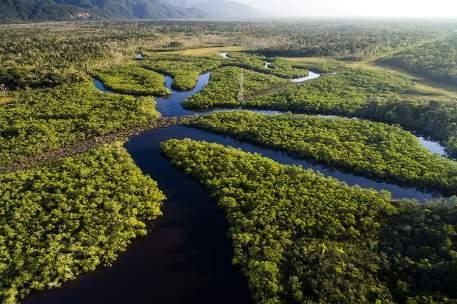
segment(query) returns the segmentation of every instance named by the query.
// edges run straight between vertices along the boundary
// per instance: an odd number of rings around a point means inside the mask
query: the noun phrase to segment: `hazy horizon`
[[[339,0],[237,0],[250,5],[274,16],[279,17],[366,17],[419,18],[423,17],[442,18],[453,18],[457,17],[457,0],[451,0],[420,1],[408,0],[389,0],[377,1],[355,0],[349,0],[343,1]]]

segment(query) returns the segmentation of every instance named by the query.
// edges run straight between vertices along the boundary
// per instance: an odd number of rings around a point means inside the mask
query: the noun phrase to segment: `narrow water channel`
[[[188,91],[181,91],[173,89],[172,85],[173,81],[172,77],[168,76],[169,75],[165,76],[165,81],[166,87],[172,91],[171,95],[156,98],[157,106],[157,110],[161,113],[162,117],[178,117],[192,115],[196,113],[193,111],[187,110],[183,108],[182,103],[183,101],[201,91],[209,83],[210,77],[210,73],[206,73],[199,76],[196,86],[192,90]]]
[[[165,75],[165,85],[173,92],[170,95],[156,98],[157,108],[163,117],[177,117],[216,112],[238,110],[242,108],[234,109],[215,109],[199,112],[183,109],[182,102],[204,89],[209,84],[211,72],[207,72],[199,76],[196,86],[192,90],[186,91],[180,91],[172,88],[173,80],[172,76]],[[416,137],[423,146],[431,152],[444,157],[448,156],[445,147],[438,142],[416,135]],[[319,78],[320,74],[309,70],[309,76],[293,79],[290,82],[300,83]],[[103,92],[110,93],[112,92],[99,80],[94,78],[93,80],[96,88]],[[244,109],[264,114],[278,114],[283,113],[280,111]],[[321,117],[339,117],[334,115],[315,115]],[[223,57],[228,55],[228,53],[219,53]],[[272,63],[266,62],[266,65]]]
[[[445,147],[443,146],[439,143],[426,138],[421,136],[416,136],[421,144],[425,147],[431,152],[439,155],[445,157],[449,157],[448,153],[446,151]]]
[[[298,78],[294,79],[291,80],[292,83],[302,83],[311,80],[319,78],[321,75],[318,73],[314,73],[316,72],[309,71],[309,72],[308,76]]]
[[[205,114],[213,112],[230,111],[238,110],[242,108],[232,109],[215,109],[197,112],[185,109],[182,105],[183,101],[204,89],[209,84],[211,73],[207,72],[199,76],[196,86],[191,91],[180,91],[172,88],[173,78],[167,75],[164,76],[166,87],[172,91],[171,95],[156,98],[158,112],[159,111],[163,117],[177,117],[201,114]],[[432,153],[436,153],[442,156],[447,156],[445,149],[441,144],[421,136],[416,136],[420,143]],[[299,83],[319,78],[321,74],[309,71],[309,76],[298,78],[291,80],[292,82]],[[282,111],[266,110],[243,109],[263,114],[282,114]],[[105,92],[110,92],[99,80],[94,79],[95,86]],[[315,115],[322,117],[339,117],[334,115]]]
[[[340,170],[305,160],[291,157],[284,153],[274,150],[251,145],[239,141],[231,140],[231,144],[227,144],[230,138],[196,130],[190,131],[190,128],[180,128],[181,132],[193,139],[195,134],[199,135],[194,139],[209,141],[213,140],[216,142],[235,147],[248,151],[262,154],[284,164],[293,165],[298,165],[321,172],[322,174],[336,178],[350,185],[357,185],[367,188],[372,188],[379,191],[384,190],[391,192],[394,198],[411,198],[421,200],[429,199],[435,197],[439,197],[439,194],[423,192],[412,188],[399,186],[394,184],[382,182],[340,171]],[[173,80],[171,76],[165,76],[165,81],[166,87],[172,91],[172,95],[156,98],[157,108],[163,117],[179,117],[191,115],[204,114],[214,112],[240,110],[238,109],[214,109],[203,112],[197,112],[189,110],[183,108],[182,103],[183,101],[204,89],[209,82],[210,78],[209,72],[199,76],[196,86],[191,91],[179,91],[172,88]],[[445,149],[439,143],[428,140],[423,137],[416,136],[421,144],[433,153],[437,153],[441,155],[445,155]],[[310,71],[309,76],[295,80],[306,81],[305,78],[309,80],[318,78],[321,75]],[[280,111],[258,110],[247,110],[264,114],[280,114]],[[330,115],[315,115],[324,118],[333,118],[338,116]],[[97,87],[107,89],[101,84],[96,82]],[[140,136],[148,136],[149,132]],[[148,140],[154,140],[153,137]]]
[[[208,141],[239,148],[245,151],[259,153],[283,164],[294,164],[319,171],[325,175],[334,177],[351,185],[357,185],[378,190],[384,189],[390,191],[397,198],[415,198],[421,200],[432,198],[433,194],[391,184],[379,182],[292,157],[282,152],[260,147],[225,136],[187,127],[177,126],[169,128],[152,130],[130,138],[125,146],[140,169],[157,181],[161,190],[166,194],[167,198],[162,210],[164,215],[150,227],[148,235],[134,241],[127,251],[110,268],[101,267],[96,271],[82,275],[75,280],[66,283],[60,288],[34,294],[24,303],[31,304],[68,304],[133,303],[138,304],[155,303],[178,304],[249,303],[249,294],[245,278],[231,265],[232,249],[230,241],[226,236],[227,226],[225,218],[200,184],[173,167],[160,153],[160,143],[166,140],[188,138]],[[157,98],[157,107],[163,116],[178,116],[193,115],[197,113],[182,108],[181,103],[187,98],[200,91],[208,84],[210,73],[201,75],[195,88],[190,91],[182,92],[174,90],[171,96]],[[94,80],[96,86],[101,90],[107,91],[103,84]],[[166,77],[166,86],[172,88],[172,77]],[[275,111],[259,111],[268,114],[280,113]]]
[[[93,81],[96,88],[101,91],[105,93],[112,93],[112,91],[105,86],[102,81],[98,80],[100,79],[93,78]]]

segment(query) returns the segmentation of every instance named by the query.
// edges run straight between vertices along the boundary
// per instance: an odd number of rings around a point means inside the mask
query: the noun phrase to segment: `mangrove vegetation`
[[[124,65],[111,67],[109,69],[95,72],[94,76],[103,82],[104,86],[113,91],[118,93],[143,96],[144,95],[148,95],[163,96],[171,93],[169,89],[165,87],[165,79],[161,74],[141,68],[141,67],[133,65]]]
[[[187,108],[194,109],[207,109],[213,107],[237,107],[252,95],[275,86],[287,85],[287,80],[271,75],[263,74],[237,67],[223,67],[213,71],[209,85],[202,91],[186,100],[183,105]]]
[[[156,219],[160,214],[160,205],[165,198],[152,179],[143,175],[120,144],[103,146],[77,156],[63,159],[53,164],[31,170],[0,175],[0,301],[6,304],[16,304],[32,291],[59,287],[64,282],[75,278],[81,274],[93,270],[99,265],[109,265],[114,262],[119,254],[124,251],[133,239],[146,234],[148,221]]]
[[[311,159],[335,167],[342,168],[366,176],[418,187],[427,188],[431,190],[440,190],[449,195],[457,195],[457,162],[433,154],[420,144],[414,135],[396,126],[362,120],[332,117],[319,117],[303,115],[266,115],[243,111],[239,112],[223,112],[200,116],[189,121],[190,125],[224,134],[235,136],[240,139],[287,151],[297,156]]]
[[[68,84],[46,89],[36,90],[27,90],[19,92],[14,100],[7,107],[0,107],[0,167],[34,156],[83,140],[101,135],[112,133],[129,128],[145,125],[150,121],[158,119],[160,114],[155,110],[155,103],[153,97],[145,97],[135,98],[129,95],[111,94],[105,94],[98,91],[92,83],[85,82],[78,84]]]
[[[441,82],[456,86],[457,84],[457,34],[454,33],[446,39],[437,40],[423,44],[414,48],[409,48],[393,55],[393,56],[382,59],[380,62],[399,67],[425,76]]]
[[[349,186],[332,178],[327,178],[315,172],[298,167],[281,165],[264,157],[215,144],[186,140],[171,140],[162,144],[163,153],[179,168],[202,183],[225,213],[229,222],[229,232],[234,250],[233,264],[241,268],[247,279],[255,303],[425,303],[456,302],[457,296],[451,282],[455,280],[456,250],[457,201],[441,202],[422,207],[413,202],[392,202],[389,194]],[[438,275],[444,280],[436,281],[434,275]],[[428,239],[425,234],[435,237]],[[425,285],[429,288],[419,288]]]
[[[143,152],[152,146],[139,135],[137,154],[158,166],[155,182],[137,167],[118,140],[145,130],[182,121],[189,126],[201,128],[279,150],[372,179],[379,179],[403,186],[438,191],[447,196],[457,194],[457,168],[455,160],[430,153],[415,136],[430,137],[446,146],[449,156],[457,156],[457,103],[452,85],[456,84],[455,22],[416,22],[352,20],[268,21],[171,21],[53,23],[0,25],[0,241],[0,303],[17,304],[40,290],[55,288],[103,265],[110,266],[135,238],[146,234],[148,225],[161,215],[160,207],[165,198],[158,185],[169,191],[159,179],[173,169],[159,154],[159,141],[184,135],[173,133],[184,128],[152,131],[155,156]],[[204,185],[226,216],[233,249],[233,271],[240,269],[247,281],[236,282],[245,289],[248,282],[253,303],[269,304],[302,303],[393,303],[408,304],[457,303],[457,200],[453,198],[424,202],[392,200],[391,193],[349,185],[301,167],[281,165],[267,158],[219,145],[189,140],[163,141],[161,151],[177,167]],[[181,118],[196,113],[182,109],[250,108],[291,112],[268,116],[242,111]],[[155,273],[165,290],[180,290],[175,281],[189,283],[188,291],[198,293],[187,277],[177,279],[172,267],[165,267],[167,281]],[[219,269],[218,261],[205,258],[213,254],[210,248],[207,253],[191,252],[202,265]],[[198,221],[185,212],[163,219],[169,229],[183,228],[171,219]],[[151,246],[149,239],[138,247],[149,258],[151,248],[163,245],[159,240]],[[170,237],[170,255],[180,251],[180,243]],[[319,72],[321,77],[301,83],[292,82],[311,74]],[[94,79],[100,80],[108,90],[104,92],[95,88]],[[149,287],[142,291],[152,303],[156,300]],[[188,196],[185,208],[194,208],[195,199]],[[199,241],[208,243],[207,230],[203,229]],[[198,285],[212,290],[213,285],[203,280]],[[186,191],[186,187],[176,184],[172,191]],[[194,129],[210,139],[218,136]],[[422,76],[424,80],[406,74],[405,70]],[[221,230],[227,223],[214,220]],[[182,177],[191,187],[199,185]],[[429,79],[448,84],[440,87]],[[124,271],[118,279],[126,284]],[[185,239],[190,245],[196,239]],[[229,269],[229,262],[220,269]]]

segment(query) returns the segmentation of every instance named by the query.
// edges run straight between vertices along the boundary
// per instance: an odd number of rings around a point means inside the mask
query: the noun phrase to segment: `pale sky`
[[[292,16],[296,17],[305,16],[314,16],[318,17],[322,16],[359,17],[457,17],[457,0],[358,0],[237,0],[253,6],[273,15],[280,16]]]

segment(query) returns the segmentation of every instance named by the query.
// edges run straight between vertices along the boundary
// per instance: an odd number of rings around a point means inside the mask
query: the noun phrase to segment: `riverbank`
[[[167,117],[165,118],[161,118],[157,120],[152,120],[146,125],[127,129],[117,132],[94,137],[86,140],[82,140],[55,150],[47,152],[34,156],[21,159],[5,166],[0,166],[0,174],[25,170],[39,166],[57,161],[63,158],[76,155],[105,144],[109,144],[118,141],[125,141],[130,137],[147,131],[159,128],[167,128],[178,124],[182,120],[178,117]]]
[[[294,157],[288,153],[238,140],[228,136],[179,125],[186,119],[213,111],[228,111],[218,108],[197,112],[183,108],[182,102],[210,86],[211,73],[207,72],[199,76],[195,87],[188,91],[173,90],[173,78],[165,75],[165,86],[171,90],[171,95],[155,98],[154,105],[163,118],[150,120],[142,125],[86,140],[21,162],[9,170],[22,170],[38,165],[51,163],[61,158],[81,153],[99,145],[119,141],[126,141],[125,147],[143,174],[153,178],[168,198],[163,209],[164,217],[149,228],[149,235],[135,242],[116,262],[112,267],[101,267],[66,284],[61,288],[33,294],[26,303],[95,303],[108,300],[112,303],[126,303],[134,294],[136,303],[148,303],[151,293],[155,295],[155,299],[164,303],[215,303],[220,294],[230,294],[218,303],[247,303],[249,298],[246,280],[237,269],[232,266],[233,249],[227,236],[227,221],[214,202],[199,184],[172,166],[161,152],[160,145],[167,140],[189,138],[236,148],[244,151],[257,153],[281,164],[299,166],[303,169],[312,169],[318,175],[347,185],[376,190],[371,193],[385,192],[384,196],[391,201],[410,199],[425,202],[442,196],[438,193],[426,192],[413,188],[354,174],[337,169],[333,166]],[[102,82],[94,80],[95,87],[103,92],[102,96],[116,96]],[[321,76],[317,73],[296,81],[307,81]],[[248,85],[247,72],[243,70],[242,84]],[[292,81],[281,80],[288,87],[295,85]],[[180,286],[180,293],[173,293],[176,285]],[[277,114],[276,110],[267,114]],[[235,83],[234,91],[239,88]]]

